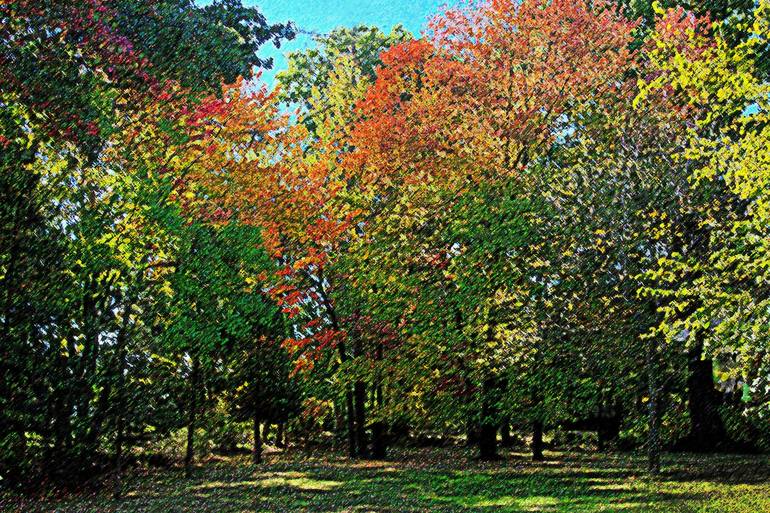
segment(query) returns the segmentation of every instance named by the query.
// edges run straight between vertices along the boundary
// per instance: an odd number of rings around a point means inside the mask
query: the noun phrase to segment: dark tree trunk
[[[696,452],[710,452],[721,449],[728,444],[728,436],[723,422],[719,413],[720,399],[719,392],[715,389],[713,379],[713,360],[707,359],[702,359],[703,349],[703,344],[701,340],[690,353],[688,366],[689,374],[687,383],[688,387],[688,407],[691,423],[691,428],[688,436],[683,442],[684,448]]]
[[[498,459],[497,446],[497,430],[495,425],[490,422],[483,422],[479,431],[479,438],[478,442],[479,452],[479,459],[487,461]]]
[[[366,390],[365,385],[362,381],[357,381],[354,387],[355,409],[355,420],[356,426],[355,428],[357,455],[364,458],[369,457],[368,442],[366,432]]]
[[[196,420],[196,415],[198,407],[197,401],[198,391],[198,383],[200,368],[200,361],[197,355],[193,357],[191,377],[191,383],[189,413],[187,429],[187,440],[185,460],[185,477],[191,476],[194,453],[194,435]]]
[[[383,416],[384,408],[384,396],[380,366],[383,358],[384,348],[383,343],[379,342],[376,347],[375,354],[375,358],[377,362],[376,382],[373,391],[372,403],[378,410],[378,420],[372,424],[372,456],[377,459],[385,459],[387,450],[387,445],[385,437],[385,430],[386,424]]]
[[[262,462],[262,455],[263,451],[262,442],[262,437],[260,431],[260,426],[259,417],[256,413],[253,418],[253,436],[254,440],[252,454],[252,459],[254,464],[257,465]]]
[[[353,394],[348,385],[345,385],[345,410],[347,428],[348,452],[350,458],[355,458],[357,454],[354,412],[354,405]],[[338,345],[338,350],[341,363],[345,363],[347,360],[348,355],[347,355],[344,342]]]
[[[64,417],[65,411],[65,403],[63,395],[60,391],[56,391],[53,395],[53,412],[50,416],[52,419],[52,429],[50,447],[44,459],[44,466],[45,470],[49,475],[54,472],[56,467],[64,457],[64,441],[66,436],[68,436],[68,423]]]
[[[650,474],[657,475],[660,471],[660,466],[661,450],[659,430],[660,419],[659,396],[659,375],[657,348],[657,344],[654,338],[651,337],[648,342],[646,363],[648,379],[648,438],[647,442],[648,462],[648,470]]]
[[[465,396],[466,418],[465,428],[466,434],[466,447],[471,447],[479,442],[479,436],[480,426],[473,415],[475,407],[473,399],[473,387],[469,378],[465,377],[464,380]],[[461,366],[463,370],[465,369]]]
[[[483,383],[482,392],[482,407],[478,441],[479,453],[479,458],[483,460],[494,460],[498,458],[497,447],[497,425],[493,394],[495,390],[495,379],[489,376]]]
[[[354,458],[357,453],[356,443],[353,394],[347,385],[345,387],[345,398],[347,422],[348,440],[348,452],[350,457]],[[317,283],[322,302],[329,318],[332,328],[336,331],[340,330],[336,312],[333,305],[324,288],[323,281],[323,277],[319,276]],[[340,363],[344,364],[347,360],[348,356],[344,342],[338,343],[338,351],[340,359]]]
[[[346,405],[346,422],[347,426],[348,452],[350,457],[355,458],[357,454],[354,410],[353,393],[346,385],[345,401]]]
[[[535,420],[532,424],[532,461],[544,461],[544,456],[543,452],[544,448],[543,437],[543,433],[544,429],[543,422],[539,420]]]
[[[276,446],[279,448],[286,448],[285,437],[285,424],[280,422],[277,426],[276,441]]]
[[[386,459],[387,447],[385,437],[385,424],[383,420],[378,420],[372,424],[372,457],[376,459]],[[381,410],[384,405],[383,392],[382,386],[379,385],[375,388],[374,401]]]
[[[368,441],[366,434],[366,386],[363,381],[357,380],[354,385],[355,430],[356,454],[357,456],[365,458],[369,457]],[[354,358],[361,358],[363,354],[360,340],[356,339],[353,345],[353,354]]]
[[[601,452],[605,450],[618,440],[620,431],[621,419],[620,414],[614,416],[605,418],[600,418],[597,432],[598,438],[598,447]]]

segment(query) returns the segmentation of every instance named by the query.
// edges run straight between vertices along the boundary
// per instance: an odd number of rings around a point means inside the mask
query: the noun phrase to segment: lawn
[[[653,480],[644,475],[644,458],[628,455],[548,453],[549,461],[537,464],[528,461],[525,454],[510,453],[500,462],[486,463],[472,461],[470,452],[460,449],[422,449],[397,453],[392,461],[350,462],[340,454],[299,452],[268,455],[266,463],[256,468],[244,457],[214,459],[197,468],[192,479],[185,480],[180,469],[133,471],[126,480],[126,498],[120,502],[111,501],[106,490],[85,494],[22,500],[10,495],[0,496],[0,507],[4,511],[43,512],[218,512],[464,512],[627,512],[770,513],[770,459],[766,456],[715,456],[667,455],[663,475]]]

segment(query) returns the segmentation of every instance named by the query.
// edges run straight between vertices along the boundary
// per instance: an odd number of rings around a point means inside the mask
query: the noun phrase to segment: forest
[[[289,52],[272,85],[261,76],[276,64],[262,52],[297,38],[301,26],[267,19],[256,4],[232,0],[0,0],[0,511],[678,511],[759,513],[770,510],[770,0],[473,0],[445,6],[426,19],[422,33],[360,24],[312,35],[312,45]],[[643,501],[688,482],[716,467],[702,510],[682,499],[653,507]],[[615,508],[590,475],[609,472],[641,489]],[[154,507],[125,501],[150,486],[200,491]],[[224,487],[204,503],[181,503],[232,471],[251,487]],[[52,505],[89,489],[107,504]],[[392,469],[392,489],[376,488]]]

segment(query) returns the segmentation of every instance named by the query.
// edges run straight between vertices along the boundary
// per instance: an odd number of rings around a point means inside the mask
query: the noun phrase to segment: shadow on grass
[[[541,464],[530,463],[517,458],[487,464],[469,461],[465,453],[456,449],[431,449],[398,454],[393,461],[373,462],[350,462],[340,456],[274,455],[267,464],[255,468],[243,458],[234,458],[226,462],[197,468],[192,480],[184,479],[181,471],[175,470],[136,475],[127,482],[128,494],[124,501],[117,503],[105,497],[74,500],[27,511],[134,511],[168,513],[177,512],[311,512],[328,513],[357,512],[406,513],[429,512],[616,512],[705,512],[756,513],[770,510],[770,503],[757,502],[757,495],[770,496],[770,469],[763,457],[726,457],[713,460],[691,456],[671,456],[668,472],[655,481],[644,477],[643,460],[629,456],[569,455],[552,454],[552,460]],[[723,470],[742,469],[726,477]]]

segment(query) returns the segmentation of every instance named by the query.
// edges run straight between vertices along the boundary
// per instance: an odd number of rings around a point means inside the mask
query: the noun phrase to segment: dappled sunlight
[[[296,478],[274,477],[256,482],[257,486],[265,488],[281,487],[286,486],[295,488],[304,491],[315,491],[320,492],[329,491],[342,485],[343,483],[339,481],[322,480],[307,478]]]
[[[204,483],[203,484],[191,487],[191,490],[198,491],[216,489],[238,488],[245,487],[252,487],[258,485],[258,481],[243,481],[231,482],[214,481],[210,482]]]
[[[631,482],[624,482],[622,483],[612,482],[608,482],[601,484],[595,484],[591,486],[591,490],[602,491],[616,491],[620,490],[629,491],[633,491],[635,488]]]
[[[473,507],[513,506],[520,508],[525,511],[545,511],[546,509],[555,507],[560,504],[560,500],[554,497],[543,496],[541,497],[538,496],[521,499],[514,496],[504,496],[498,498],[473,501],[469,501],[468,506]]]
[[[307,477],[307,472],[291,471],[281,471],[277,472],[265,472],[258,474],[262,478],[279,478],[294,479],[303,478]]]
[[[755,469],[755,475],[741,483],[722,483],[711,477],[701,478],[678,469],[675,478],[636,478],[644,472],[644,459],[636,456],[608,456],[602,460],[599,456],[559,453],[561,464],[551,460],[548,466],[512,459],[482,465],[468,457],[462,448],[445,448],[440,451],[399,451],[397,459],[371,466],[330,455],[325,461],[321,457],[306,458],[300,453],[277,455],[257,468],[246,458],[234,458],[216,465],[197,467],[194,480],[186,480],[178,470],[160,470],[132,476],[123,504],[118,507],[109,498],[108,490],[58,503],[56,507],[41,502],[41,508],[27,508],[19,511],[72,513],[85,511],[166,513],[207,511],[216,512],[282,512],[471,513],[479,512],[510,513],[591,513],[595,512],[638,513],[765,513],[770,495],[770,477],[763,457],[732,457],[711,468],[707,460],[688,455],[669,457],[670,464],[677,469],[691,467],[719,475],[725,467]],[[423,467],[425,455],[435,465]]]

